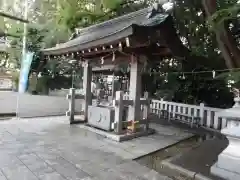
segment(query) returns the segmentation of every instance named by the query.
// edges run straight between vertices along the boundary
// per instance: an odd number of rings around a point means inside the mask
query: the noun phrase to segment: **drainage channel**
[[[143,165],[151,169],[153,169],[161,174],[165,175],[173,179],[174,180],[190,180],[193,178],[190,178],[185,175],[181,174],[181,173],[168,168],[163,165],[162,162],[164,160],[178,156],[191,150],[198,147],[203,141],[208,140],[213,138],[215,137],[209,134],[206,134],[201,136],[197,135],[196,135],[188,139],[182,141],[176,144],[161,150],[144,156],[137,159],[135,159],[135,161],[142,165]]]

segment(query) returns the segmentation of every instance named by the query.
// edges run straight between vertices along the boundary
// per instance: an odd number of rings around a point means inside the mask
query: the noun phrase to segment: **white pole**
[[[23,38],[23,47],[22,54],[25,55],[26,51],[26,46],[27,32],[27,23],[24,23],[24,27]],[[25,8],[24,15],[24,19],[28,19],[28,0],[25,0]]]
[[[22,58],[24,58],[26,53],[26,49],[27,37],[27,23],[24,23],[23,38],[23,42],[22,47],[23,45],[22,50]],[[24,19],[28,19],[28,0],[25,0],[24,11]],[[19,116],[19,99],[20,93],[18,92],[17,100],[16,115],[18,118]]]

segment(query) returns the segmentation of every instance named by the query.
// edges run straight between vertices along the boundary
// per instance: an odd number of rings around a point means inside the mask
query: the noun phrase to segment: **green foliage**
[[[59,24],[65,27],[68,31],[73,32],[74,32],[75,28],[80,28],[85,27],[108,20],[114,17],[120,16],[125,14],[131,12],[138,10],[144,7],[146,7],[147,4],[145,2],[141,3],[135,3],[135,1],[129,0],[84,0],[86,1],[78,0],[66,0],[64,1],[60,1],[60,8],[58,10],[56,18],[58,23]]]
[[[158,99],[163,98],[170,101],[173,100],[174,96],[178,89],[179,89],[180,85],[179,80],[180,82],[179,74],[175,74],[176,73],[172,74],[167,74],[160,76],[158,75],[157,77],[155,74],[155,81],[158,87],[155,88],[157,89],[155,95]]]
[[[209,21],[211,26],[212,30],[215,30],[222,27],[224,24],[224,22],[229,22],[235,19],[238,19],[240,14],[240,3],[238,3],[235,1],[231,3],[231,7],[229,3],[227,7],[223,7],[215,13],[214,14],[210,19]]]
[[[217,76],[217,79],[221,79],[225,81],[227,85],[229,82],[232,87],[237,88],[239,89],[240,87],[240,71],[232,71],[230,72],[226,72],[222,73]]]
[[[164,97],[168,100],[172,100],[187,103],[197,103],[205,101],[209,105],[218,107],[223,103],[225,107],[230,105],[232,96],[223,79],[213,81],[211,75],[188,75],[184,80],[180,78],[183,74],[168,74],[166,83],[166,74],[158,72],[185,71],[191,71],[219,69],[225,68],[224,61],[221,56],[216,40],[215,34],[209,30],[204,13],[201,0],[175,0],[175,8],[173,14],[177,31],[184,43],[189,49],[193,58],[187,59],[187,62],[182,59],[173,59],[175,66],[169,66],[172,61],[159,59],[160,63],[156,65],[147,64],[146,71],[157,72],[156,74],[149,75],[143,78],[144,82],[144,90],[147,90],[159,98]],[[75,32],[75,28],[80,28],[95,24],[146,7],[157,1],[154,0],[150,1],[143,0],[138,2],[130,0],[44,0],[34,2],[34,7],[29,16],[30,20],[35,23],[29,25],[27,44],[28,50],[35,51],[47,47],[52,47],[69,39],[71,33]],[[81,78],[82,70],[77,65],[68,63],[69,59],[59,59],[49,61],[43,69],[44,77],[41,78],[37,86],[38,91],[46,92],[48,88],[62,87],[70,87],[72,82],[71,75],[74,70]],[[211,21],[214,28],[219,26],[223,22],[235,19],[239,11],[239,6],[235,0],[218,0],[218,7],[219,11],[212,17]],[[20,64],[22,45],[22,38],[12,39],[12,43],[13,48],[10,52],[9,59],[16,64],[20,68]],[[8,33],[22,35],[23,25],[11,22],[12,26]],[[32,69],[36,70],[39,64],[39,58],[37,53],[35,60],[32,65]],[[127,71],[128,67],[118,67]],[[63,73],[70,77],[61,76]],[[219,100],[224,98],[224,103]],[[196,58],[196,54],[199,57],[205,58]]]
[[[12,71],[11,74],[13,81],[15,85],[15,89],[18,89],[19,81],[19,72],[15,71]]]
[[[217,53],[218,49],[217,43],[216,41],[215,34],[211,32],[209,32],[208,25],[205,23],[206,21],[201,0],[194,0],[188,1],[176,0],[176,3],[174,11],[174,15],[176,26],[177,29],[180,35],[184,40],[184,44],[192,51],[192,54],[206,57],[211,59],[215,59],[220,62],[224,62],[220,55]],[[205,63],[203,62],[195,62],[201,65],[199,66],[211,66],[215,67],[216,63],[211,63],[207,65],[202,63]],[[194,59],[190,60],[194,62]]]
[[[74,32],[75,28],[79,28],[89,26],[89,25],[104,21],[109,19],[112,17],[112,13],[108,14],[111,10],[116,8],[122,1],[123,0],[104,0],[102,1],[98,0],[90,1],[70,0],[66,0],[64,1],[60,1],[60,7],[58,11],[58,14],[57,19],[58,23],[64,25],[69,31]]]
[[[39,78],[38,78],[36,86],[36,90],[38,93],[39,94],[46,94],[44,95],[48,94],[49,90],[49,81],[50,77],[49,76],[45,76],[45,75],[43,76]]]
[[[44,48],[44,41],[45,35],[47,32],[47,30],[38,28],[33,25],[30,25],[28,28],[27,39],[27,43],[26,47],[27,51],[35,52],[39,51],[43,46]],[[22,55],[22,36],[19,37],[21,38],[11,38],[11,49],[10,47],[8,51],[9,55],[9,59],[15,64],[15,68],[20,68],[21,61]],[[11,32],[14,32],[14,34],[18,34],[19,35],[23,33],[23,32],[20,25],[19,28],[11,29]]]

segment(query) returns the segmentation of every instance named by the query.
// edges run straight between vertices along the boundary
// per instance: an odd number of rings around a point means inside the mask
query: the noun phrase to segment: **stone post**
[[[238,97],[234,99],[236,103],[235,104],[232,108],[224,110],[218,114],[219,117],[226,118],[227,120],[227,127],[222,130],[221,133],[225,135],[229,141],[229,145],[227,147],[223,152],[219,154],[217,162],[211,167],[211,173],[222,178],[232,180],[239,180],[240,178],[240,125],[240,105],[239,107],[240,98]]]
[[[75,88],[70,88],[69,95],[70,95],[69,106],[69,110],[70,116],[69,117],[70,123],[71,125],[74,121],[75,109]]]
[[[133,100],[133,105],[131,105],[129,106],[128,119],[130,121],[139,121],[140,119],[141,103],[140,105],[141,91],[141,66],[137,59],[135,59],[135,60],[131,62],[130,73],[130,82],[129,95],[129,99],[132,100]]]
[[[204,124],[204,103],[200,103],[200,113],[199,111],[200,115],[200,125],[203,126]]]
[[[122,132],[123,126],[122,122],[123,114],[123,107],[124,109],[123,98],[124,92],[122,91],[117,91],[116,94],[116,99],[114,104],[115,106],[115,117],[114,124],[116,124],[115,131],[117,134],[121,134]]]
[[[160,104],[160,110],[163,110],[163,103],[164,99],[162,98],[161,97]]]
[[[144,104],[143,109],[143,119],[146,120],[145,130],[147,131],[149,128],[149,124],[148,115],[150,107],[149,108],[150,104],[151,103],[146,103],[148,104]],[[149,96],[148,92],[144,92],[144,99],[149,100]]]
[[[84,101],[84,108],[83,106],[84,114],[84,121],[87,121],[88,117],[88,106],[91,105],[92,105],[92,94],[91,89],[92,73],[92,68],[90,64],[88,63],[90,62],[85,62],[83,65],[84,69],[83,80],[83,87],[85,96]]]

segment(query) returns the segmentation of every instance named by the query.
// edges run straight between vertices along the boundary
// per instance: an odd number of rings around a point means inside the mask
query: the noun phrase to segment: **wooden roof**
[[[99,51],[103,51],[107,49],[107,48],[112,49],[117,45],[122,46],[132,46],[132,43],[134,43],[134,40],[128,38],[135,36],[139,36],[146,41],[150,40],[149,36],[156,35],[146,31],[140,33],[140,29],[151,29],[158,26],[167,20],[170,16],[166,13],[154,12],[152,8],[146,8],[117,18],[102,23],[85,28],[80,31],[80,35],[76,38],[65,43],[59,45],[55,47],[47,49],[43,49],[41,52],[45,55],[53,56],[69,54],[74,53],[81,54],[93,52],[92,53]],[[148,34],[145,33],[148,32]]]

